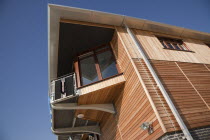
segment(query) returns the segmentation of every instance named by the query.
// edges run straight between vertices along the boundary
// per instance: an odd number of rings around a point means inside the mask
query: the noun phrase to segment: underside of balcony
[[[77,95],[65,98],[59,101],[59,100],[51,104],[52,112],[52,130],[54,134],[61,135],[65,135],[69,136],[85,134],[94,134],[101,135],[100,128],[100,121],[105,114],[110,113],[114,115],[116,112],[113,103],[115,99],[119,96],[124,86],[125,80],[123,74],[119,74],[110,78],[77,89],[78,94]],[[77,117],[82,114],[83,115],[82,119]]]

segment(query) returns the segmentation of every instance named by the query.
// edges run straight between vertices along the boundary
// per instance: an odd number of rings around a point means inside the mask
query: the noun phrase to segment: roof
[[[210,33],[207,33],[193,30],[184,28],[156,22],[151,21],[143,19],[126,16],[97,11],[78,8],[72,7],[63,6],[59,5],[49,4],[48,7],[48,47],[49,55],[48,53],[49,59],[49,83],[52,79],[56,78],[57,70],[58,47],[59,29],[59,22],[61,18],[65,19],[69,19],[79,21],[95,23],[109,25],[118,26],[122,26],[125,24],[130,28],[132,28],[150,31],[155,32],[183,37],[184,37],[201,40],[205,42],[210,42]]]

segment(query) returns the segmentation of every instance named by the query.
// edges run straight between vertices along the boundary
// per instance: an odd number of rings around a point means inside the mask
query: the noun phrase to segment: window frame
[[[116,59],[115,57],[110,43],[108,43],[106,44],[92,48],[82,53],[79,54],[78,53],[74,62],[74,66],[76,75],[77,83],[76,81],[77,85],[77,88],[81,88],[86,86],[91,85],[95,83],[97,83],[104,80],[109,79],[118,75],[121,75],[122,74],[118,64],[117,65]],[[80,61],[88,57],[92,57],[91,56],[94,58],[95,66],[98,77],[98,81],[93,82],[85,85],[83,85],[82,80],[81,74]],[[112,76],[105,78],[102,77],[101,69],[100,68],[100,64],[99,66],[97,55],[101,53],[106,52],[106,51],[110,51],[114,62],[115,62],[115,65],[118,73]],[[106,46],[107,46],[108,46],[108,47],[98,51],[97,50]],[[92,54],[82,57],[82,55],[89,54],[87,53],[92,53]],[[78,58],[81,57],[83,58]]]
[[[160,36],[157,37],[163,47],[163,49],[173,50],[178,51],[193,52],[194,51],[191,51],[187,45],[180,39],[177,39],[165,37],[158,37]]]
[[[206,46],[210,48],[210,43],[205,43],[205,45],[208,45]]]

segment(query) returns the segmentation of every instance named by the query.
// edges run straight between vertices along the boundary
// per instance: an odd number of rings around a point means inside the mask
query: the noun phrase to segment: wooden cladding
[[[209,109],[210,109],[210,77],[210,73],[208,68],[206,68],[210,66],[210,65],[200,64],[181,63],[177,63],[177,64],[183,72],[193,87],[202,99],[206,104]]]
[[[151,96],[154,103],[156,107],[162,121],[167,131],[167,132],[179,130],[180,129],[178,124],[176,121],[176,120],[167,104],[162,94],[155,81],[153,77],[149,71],[146,65],[142,59],[133,59],[138,70],[150,95]]]
[[[210,125],[210,119],[209,121],[210,115],[209,105],[210,101],[210,85],[209,87],[210,79],[210,71],[206,68],[210,66],[209,65],[189,63],[176,62],[162,61],[151,60],[152,64],[165,87],[168,93],[182,117],[184,121],[188,128],[193,128],[205,126]]]
[[[151,62],[162,82],[182,117],[188,128],[193,128],[205,126],[210,125],[210,121],[208,119],[210,114],[209,107],[210,95],[207,93],[210,93],[209,89],[210,77],[209,73],[210,63],[209,55],[210,53],[209,49],[202,43],[198,41],[190,40],[185,39],[186,44],[196,53],[190,53],[178,51],[168,51],[168,53],[164,50],[162,45],[158,39],[152,33],[133,29],[138,39],[143,46],[143,47],[149,59],[158,59],[156,60],[151,60]],[[158,111],[158,113],[165,127],[168,132],[179,130],[181,130],[176,120],[166,102],[161,92],[152,76],[144,62],[141,58],[138,53],[131,51],[135,49],[135,47],[132,47],[132,41],[130,41],[128,34],[121,29],[119,29],[121,37],[125,43],[129,53],[132,58],[151,97]],[[195,62],[193,63],[182,63],[184,62]],[[208,63],[206,64],[195,64],[197,63]],[[167,61],[157,61],[159,60],[169,60]],[[174,61],[182,61],[180,62],[172,62]]]
[[[118,64],[124,74],[126,80],[125,85],[122,92],[115,102],[114,101],[117,112],[115,117],[109,114],[104,115],[101,121],[101,128],[102,134],[100,138],[103,140],[111,140],[116,139],[114,140],[143,139],[156,139],[163,135],[163,131],[148,99],[138,77],[138,71],[135,70],[135,66],[131,57],[138,57],[138,54],[135,53],[131,46],[126,34],[122,28],[117,28],[118,32],[115,35],[111,43]],[[142,130],[140,127],[143,122],[152,122],[154,129],[154,134],[149,135],[147,131]]]
[[[158,33],[153,33],[148,31],[144,31],[135,29],[132,29],[140,43],[141,43],[145,52],[146,52],[149,59],[161,60],[172,61],[186,62],[195,63],[201,63],[210,64],[210,60],[209,53],[210,55],[210,50],[207,46],[207,45],[202,42],[197,40],[187,39],[182,39],[184,43],[188,48],[190,50],[194,52],[194,53],[187,52],[183,51],[175,51],[171,50],[163,49],[163,46],[156,36],[164,36],[172,38],[178,38],[179,40],[179,37],[173,36],[168,36]]]
[[[102,82],[96,84],[81,88],[81,95],[78,100],[78,104],[80,105],[91,104],[102,104],[111,103],[115,102],[116,98],[121,94],[123,89],[125,80],[123,76],[124,75],[120,75]],[[92,110],[77,110],[75,114],[75,116],[78,114],[84,114],[85,117],[84,118],[88,120],[92,120],[95,121],[100,122],[104,114],[111,114],[100,111]]]
[[[190,63],[163,61],[151,60],[151,62],[163,84],[181,116],[188,128],[193,128],[205,126],[210,125],[210,112],[209,108],[210,102],[210,72],[208,68],[210,65]],[[179,126],[174,117],[172,113],[155,82],[153,78],[142,59],[133,59],[136,65],[153,100],[163,122],[168,132],[173,131],[180,130]]]
[[[154,79],[140,55],[136,47],[128,35],[123,28],[117,27],[117,31],[114,36],[111,45],[113,52],[126,81],[122,86],[118,85],[119,91],[114,87],[107,88],[101,92],[97,90],[90,94],[86,91],[88,93],[79,99],[80,104],[113,102],[118,113],[114,116],[111,114],[98,111],[88,111],[82,110],[76,113],[83,113],[87,118],[85,119],[93,119],[100,122],[101,130],[102,134],[99,139],[107,140],[148,139],[157,139],[166,132],[181,130],[177,122]],[[164,50],[162,44],[154,35],[149,32],[134,30],[137,37],[143,46],[144,49],[150,59],[151,63],[169,95],[175,105],[183,120],[189,129],[199,127],[210,125],[210,112],[209,108],[210,104],[209,86],[210,80],[210,60],[206,57],[208,53],[203,50],[203,48],[200,50],[203,45],[189,40],[185,43],[196,53],[189,53],[178,51],[168,51]],[[154,129],[154,133],[150,135],[145,131],[141,130],[140,125],[144,122],[152,122]],[[155,111],[152,103],[154,104],[157,111]],[[183,63],[185,62],[195,62],[193,63]],[[201,62],[206,64],[196,64]]]

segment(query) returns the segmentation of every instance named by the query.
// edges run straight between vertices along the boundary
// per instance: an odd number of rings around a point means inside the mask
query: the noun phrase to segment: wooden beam
[[[77,127],[71,128],[73,127],[68,128],[64,128],[52,129],[52,132],[57,135],[67,135],[73,133],[92,133],[96,134],[101,135],[100,127],[98,126],[80,126],[82,127]]]
[[[102,24],[93,23],[87,22],[78,21],[67,19],[62,19],[61,17],[60,22],[63,23],[77,24],[89,26],[103,27],[104,28],[109,28],[114,29],[114,26]]]
[[[75,103],[61,103],[59,104],[51,104],[52,108],[56,110],[81,110],[79,109],[83,110],[86,109],[97,110],[106,112],[110,113],[115,114],[116,112],[114,108],[113,104],[94,104],[82,105],[78,105]]]

